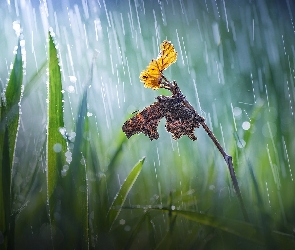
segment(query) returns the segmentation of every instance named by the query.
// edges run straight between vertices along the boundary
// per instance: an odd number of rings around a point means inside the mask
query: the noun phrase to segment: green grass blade
[[[11,211],[11,170],[10,165],[9,148],[8,131],[6,127],[4,134],[4,139],[2,134],[1,136],[2,142],[2,159],[0,163],[0,171],[1,169],[0,177],[1,177],[0,181],[1,185],[0,192],[0,197],[1,201],[0,206],[0,230],[4,235],[4,250],[7,246],[11,246],[12,241],[11,236],[13,239],[13,232],[9,231],[10,225],[10,220],[12,212]]]
[[[4,113],[4,117],[3,117],[6,121],[6,126],[8,127],[9,141],[9,148],[10,166],[12,166],[12,162],[13,160],[17,134],[19,123],[19,117],[20,107],[18,104],[20,103],[22,91],[23,71],[22,59],[20,42],[19,40],[17,52],[14,63],[13,68],[11,72],[10,77],[5,93],[5,99]]]
[[[168,230],[163,238],[155,248],[156,250],[165,248],[169,249],[173,248],[173,228],[170,227],[169,232]],[[177,217],[175,215],[172,219],[170,215],[169,217],[170,217],[169,221],[170,226],[172,224],[173,225],[175,224],[176,220]]]
[[[49,62],[45,61],[42,64],[31,78],[26,84],[24,90],[23,96],[24,98],[28,96],[31,92],[38,84],[40,82],[40,78],[44,76],[46,72],[47,64]]]
[[[66,143],[64,138],[60,131],[61,128],[64,128],[63,109],[63,101],[61,76],[60,67],[58,61],[57,50],[54,43],[53,38],[49,32],[49,75],[48,98],[48,114],[47,121],[48,119],[47,130],[47,198],[49,203],[50,209],[50,219],[52,223],[54,219],[53,214],[53,208],[55,207],[56,199],[50,199],[55,190],[57,183],[61,182],[61,171],[63,166],[65,162]]]
[[[201,213],[185,211],[178,210],[176,211],[172,211],[172,214],[181,216],[204,225],[210,226],[227,232],[246,239],[257,242],[257,243],[261,243],[261,239],[262,239],[259,231],[257,227],[252,226],[251,224],[226,218],[218,217],[206,214],[201,214]]]
[[[130,172],[129,174],[120,188],[119,192],[117,194],[114,199],[112,204],[108,212],[108,219],[110,227],[111,228],[114,222],[118,216],[125,201],[128,194],[136,180],[141,171],[143,163],[144,163],[145,157],[144,157],[136,164]]]
[[[250,140],[254,134],[252,130],[254,124],[255,125],[257,121],[257,119],[261,113],[263,108],[263,105],[261,104],[257,105],[256,105],[252,113],[252,115],[250,121],[251,125],[250,129],[246,130],[244,136],[244,140],[246,144],[245,146],[245,150],[250,144]]]
[[[119,142],[117,146],[115,151],[112,156],[108,167],[108,174],[111,175],[115,170],[116,164],[115,164],[118,159],[120,154],[122,151],[123,146],[128,140],[128,139],[123,132],[120,132],[119,137],[117,140]]]
[[[14,222],[15,216],[12,216],[13,213],[11,207],[13,195],[11,192],[11,180],[12,168],[15,150],[19,121],[20,108],[19,104],[21,99],[22,92],[23,70],[21,48],[19,40],[18,47],[13,66],[5,93],[5,100],[1,100],[1,109],[0,116],[1,114],[0,129],[0,231],[4,233],[4,247],[14,248]]]
[[[196,212],[177,210],[172,211],[169,209],[161,209],[162,211],[183,217],[195,222],[218,229],[228,233],[253,242],[263,245],[267,245],[267,239],[263,229],[252,225],[252,224],[227,218],[219,217],[206,214],[203,214]],[[295,244],[294,237],[284,234],[277,232],[272,232],[271,236],[276,242],[280,243],[280,246],[284,245],[284,249],[295,249]]]
[[[124,247],[124,249],[131,249],[131,247],[133,243],[136,239],[136,236],[137,238],[139,231],[140,233],[140,229],[145,221],[146,221],[148,217],[149,219],[148,212],[148,211],[144,213],[134,227],[131,233],[129,238]]]
[[[85,158],[87,154],[87,150],[88,142],[84,137],[87,133],[86,129],[87,129],[88,120],[87,113],[87,90],[85,90],[80,107],[76,124],[76,133],[74,145],[72,155],[72,160],[67,174],[70,179],[72,183],[72,188],[66,190],[67,194],[67,202],[64,216],[68,218],[71,213],[70,223],[69,227],[73,227],[73,229],[68,230],[67,233],[71,232],[69,236],[73,248],[78,246],[82,249],[88,249],[89,240],[88,231],[89,231],[88,218],[88,191],[86,179],[86,165]]]

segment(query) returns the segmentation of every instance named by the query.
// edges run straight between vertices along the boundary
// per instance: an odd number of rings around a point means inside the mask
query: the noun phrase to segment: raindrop
[[[54,152],[58,153],[61,152],[62,149],[62,145],[59,143],[55,143],[57,144],[54,144],[53,148]]]
[[[276,135],[277,129],[277,128],[275,124],[276,123],[268,122],[264,125],[263,124],[262,130],[262,134],[265,136],[263,137],[272,138]]]
[[[102,38],[102,28],[100,19],[95,19],[94,22],[95,30],[96,40],[97,42],[99,38]]]
[[[251,125],[250,124],[248,121],[246,121],[242,123],[242,128],[245,130],[249,130]]]
[[[180,49],[180,53],[182,60],[182,64],[185,65],[184,59],[181,46],[180,41],[179,34],[178,36],[178,31],[176,28],[176,33],[179,47]]]
[[[268,108],[270,107],[269,100],[268,91],[267,90],[267,86],[265,83],[265,88],[266,96],[267,100]]]
[[[223,131],[221,123],[220,125],[221,133],[224,147],[225,151],[226,150],[225,141]]]
[[[254,82],[252,73],[250,74],[251,78],[252,88],[253,93],[254,103],[256,103],[256,99],[254,86]]]
[[[191,195],[196,192],[194,191],[196,190],[192,189],[186,192],[188,193],[185,194],[190,195]]]
[[[234,126],[236,132],[237,130],[236,123],[234,114],[233,107],[232,103],[231,102],[231,107],[233,118]]]
[[[86,165],[86,162],[84,158],[82,158],[80,162],[82,166],[83,165]]]
[[[14,21],[12,24],[12,25],[17,37],[19,37],[22,31],[21,26],[19,21]]]
[[[270,197],[268,187],[268,185],[266,181],[266,190],[268,198],[269,205],[271,208]]]
[[[209,190],[213,191],[215,188],[215,186],[214,185],[210,185],[209,188]]]
[[[68,86],[67,91],[70,93],[75,93],[75,87],[73,85],[69,85],[71,86]],[[70,80],[71,82],[71,79]]]
[[[176,207],[173,205],[171,206],[171,210],[175,210]]]
[[[64,128],[59,128],[59,131],[63,137],[66,137],[66,129]]]
[[[244,148],[246,144],[246,143],[243,139],[239,139],[237,143],[237,146],[240,148]]]
[[[68,146],[68,147],[71,151],[74,147],[74,143],[69,143]]]
[[[87,117],[90,117],[94,115],[90,112],[87,112]]]
[[[293,182],[293,177],[291,167],[288,153],[287,148],[284,137],[282,138],[283,140],[283,144],[285,152],[285,156],[287,160],[290,173],[290,175]]]
[[[68,171],[69,167],[69,165],[64,165],[63,168],[63,170]]]
[[[123,219],[122,219],[119,221],[120,225],[124,225],[126,221]]]
[[[128,225],[127,224],[124,228],[125,231],[130,231],[131,229],[132,228]]]
[[[286,81],[287,86],[287,90],[288,94],[289,102],[291,114],[293,116],[294,115],[292,102],[290,89],[288,81]]]
[[[278,167],[277,165],[273,163],[273,161],[271,157],[271,155],[268,144],[266,145],[267,147],[267,152],[269,160],[270,166],[272,171],[273,177],[278,189],[280,189],[281,183],[280,184],[280,179]]]
[[[55,34],[51,26],[50,29],[49,27],[50,34],[54,39],[55,35]]]
[[[67,175],[67,170],[66,172],[63,168],[61,171],[61,176],[64,177]]]
[[[76,83],[77,79],[77,77],[72,75],[70,76],[69,77],[69,78],[72,83]]]
[[[213,23],[212,28],[213,32],[214,40],[217,46],[218,45],[219,45],[221,40],[220,37],[219,28],[217,23],[215,23],[217,22]]]
[[[226,22],[227,32],[229,32],[229,28],[228,23],[227,13],[225,4],[225,0],[223,0],[223,3],[225,15]]]
[[[158,147],[156,148],[157,150],[158,163],[159,167],[161,165],[160,162],[160,157]]]
[[[74,132],[70,132],[68,136],[68,139],[73,142],[76,136],[76,133]]]
[[[242,112],[241,108],[237,107],[235,107],[234,109],[233,107],[233,112],[235,117],[236,117],[240,116]]]
[[[72,160],[72,153],[69,151],[68,150],[65,154],[66,158],[66,162],[70,163]]]

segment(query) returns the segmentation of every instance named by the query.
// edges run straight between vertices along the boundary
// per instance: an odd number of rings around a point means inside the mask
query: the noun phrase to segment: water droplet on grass
[[[251,125],[248,121],[246,121],[242,123],[242,126],[243,130],[249,130],[249,129]]]
[[[234,116],[238,117],[239,116],[240,116],[242,112],[241,108],[237,107],[236,106],[233,110]]]
[[[127,224],[124,228],[125,231],[130,231],[131,229],[132,228],[128,225]]]
[[[54,152],[58,153],[61,152],[62,149],[62,145],[59,143],[55,143],[57,144],[54,144],[53,148]]]
[[[14,30],[18,38],[19,35],[20,37],[21,31],[22,31],[21,26],[19,21],[14,21],[12,24]]]
[[[243,139],[239,139],[237,143],[237,146],[240,148],[244,148],[246,144],[246,143]]]
[[[71,86],[68,86],[67,91],[70,93],[74,93],[75,91],[75,87],[73,85],[69,85]]]

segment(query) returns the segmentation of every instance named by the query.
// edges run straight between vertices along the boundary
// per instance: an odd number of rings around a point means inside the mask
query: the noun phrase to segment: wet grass
[[[255,37],[253,41],[252,19],[240,12],[241,18],[226,1],[229,32],[223,15],[219,21],[217,12],[210,11],[214,7],[201,4],[196,14],[186,1],[184,8],[186,15],[180,12],[177,24],[174,14],[163,16],[156,7],[153,15],[153,5],[146,5],[146,14],[140,13],[142,37],[138,37],[139,27],[136,21],[130,27],[126,16],[122,17],[125,23],[124,36],[120,35],[124,29],[119,29],[120,13],[116,12],[117,6],[107,5],[109,17],[102,15],[100,20],[102,27],[100,44],[96,44],[95,33],[88,32],[89,49],[85,49],[83,64],[78,59],[85,40],[73,40],[76,47],[68,48],[62,44],[64,38],[62,34],[52,38],[46,30],[46,53],[40,54],[38,71],[32,58],[28,58],[26,74],[29,80],[24,79],[20,45],[17,49],[12,69],[9,73],[7,83],[2,91],[0,144],[0,249],[70,249],[180,249],[295,249],[294,230],[295,221],[294,210],[294,136],[292,108],[294,100],[292,37],[287,35],[289,24],[280,19],[276,22],[267,19],[265,15],[276,16],[273,8],[275,1],[267,7],[242,3],[245,9],[254,15]],[[197,141],[193,142],[186,137],[174,142],[160,123],[159,129],[160,139],[152,142],[142,134],[128,140],[120,128],[132,112],[152,103],[156,95],[169,93],[144,89],[138,79],[139,73],[158,52],[157,44],[166,38],[173,41],[179,56],[178,61],[167,73],[171,79],[175,78],[190,102],[206,119],[208,125],[229,154],[233,157],[233,161],[250,222],[246,223],[231,182],[227,167],[218,151],[201,128],[196,129]],[[161,38],[152,35],[143,22],[153,25],[156,18]],[[275,36],[276,44],[259,46],[260,42],[268,44],[266,34]],[[220,44],[215,43],[216,22],[219,28]],[[265,25],[273,31],[259,36],[257,30],[264,32]],[[73,48],[74,65],[71,67],[69,52]],[[75,74],[79,81],[71,82],[67,76]],[[243,49],[251,48],[246,55],[239,50],[244,41]],[[129,6],[121,4],[120,9],[129,12]],[[250,129],[242,129],[246,120],[250,125]],[[69,86],[76,86],[74,94],[69,90]],[[132,4],[132,12],[135,18],[136,10]],[[109,29],[108,18],[111,23],[115,28]],[[273,60],[278,50],[278,61]],[[164,2],[162,6],[168,10],[168,5]],[[95,54],[93,48],[98,48],[99,52]],[[282,31],[285,49],[282,45]],[[18,104],[21,100],[21,113]],[[23,94],[21,86],[24,81]]]

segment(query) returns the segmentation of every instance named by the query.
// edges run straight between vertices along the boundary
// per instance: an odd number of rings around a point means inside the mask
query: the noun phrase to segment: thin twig
[[[240,189],[238,183],[235,173],[232,161],[232,157],[226,153],[216,138],[213,133],[209,128],[205,122],[199,122],[207,133],[210,138],[214,143],[217,148],[222,155],[226,163],[227,163],[230,174],[233,184],[235,191],[237,194],[242,210],[242,211],[245,221],[249,222],[248,214],[247,213],[243,200]]]
[[[182,97],[182,100],[185,106],[194,112],[196,116],[198,121],[202,126],[219,151],[223,157],[228,167],[233,185],[234,189],[237,194],[240,204],[245,221],[249,222],[249,218],[245,207],[241,193],[235,173],[234,168],[232,161],[232,157],[226,153],[211,130],[210,129],[205,122],[205,118],[204,118],[198,114],[198,113],[189,102],[188,102],[175,81],[171,82],[169,82],[163,75],[162,78],[165,82],[162,82],[162,87],[171,91],[173,95],[178,95]]]

